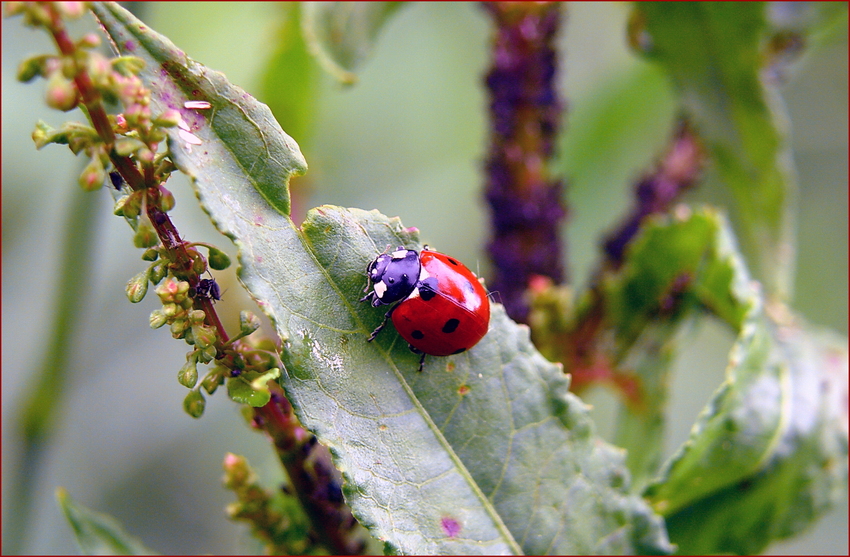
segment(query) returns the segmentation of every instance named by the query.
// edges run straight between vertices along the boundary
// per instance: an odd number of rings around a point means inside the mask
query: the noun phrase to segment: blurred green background
[[[201,421],[189,418],[182,410],[183,389],[175,380],[187,348],[163,330],[153,331],[146,324],[156,296],[131,306],[124,295],[125,282],[144,267],[126,224],[111,215],[112,200],[103,193],[88,195],[98,210],[91,222],[71,221],[76,226],[95,227],[94,263],[81,283],[72,285],[83,303],[67,354],[54,364],[65,368],[70,380],[55,396],[60,418],[35,483],[35,500],[25,553],[76,553],[75,542],[54,500],[55,487],[64,486],[78,502],[116,517],[151,548],[164,553],[241,553],[254,546],[244,527],[228,522],[222,509],[232,498],[220,485],[222,459],[227,450],[247,456],[270,487],[282,479],[267,441],[244,425],[238,407],[221,394],[211,398]],[[295,184],[305,208],[327,203],[379,210],[421,230],[422,240],[456,256],[486,276],[487,211],[481,197],[482,163],[487,143],[485,93],[480,82],[488,64],[489,20],[477,5],[464,3],[415,3],[401,9],[386,25],[356,87],[344,89],[324,75],[315,93],[313,135],[302,143],[311,170]],[[10,500],[10,486],[21,445],[15,418],[50,338],[61,251],[80,164],[67,149],[54,145],[37,153],[29,136],[38,118],[55,126],[70,118],[43,106],[43,81],[27,85],[15,82],[16,66],[25,55],[52,51],[45,34],[23,28],[19,19],[3,20],[2,105],[2,452],[4,541],[9,514],[20,512],[19,501]],[[629,202],[631,181],[648,168],[667,140],[673,115],[672,94],[659,74],[628,51],[624,33],[628,4],[572,3],[561,36],[561,91],[569,107],[559,169],[568,174],[569,223],[564,232],[572,281],[581,286],[595,264],[600,235],[615,224]],[[792,125],[794,154],[800,181],[799,249],[795,308],[809,320],[847,334],[848,290],[848,47],[846,30],[808,53],[782,91]],[[272,3],[169,3],[142,3],[139,16],[198,61],[225,74],[233,82],[259,97],[261,73],[280,23],[280,7]],[[731,335],[708,322],[690,333],[673,379],[668,454],[684,440],[700,408],[722,378]],[[800,537],[769,547],[773,554],[848,554],[848,517],[846,500]],[[186,181],[176,175],[168,184],[178,200],[172,217],[184,238],[214,243],[234,253],[201,212]],[[224,295],[219,307],[225,323],[236,324],[239,310],[253,305],[231,275],[218,274]],[[607,392],[588,393],[602,435],[609,432],[614,408]],[[705,189],[691,196],[695,200],[723,198]],[[95,28],[89,19],[78,30]]]

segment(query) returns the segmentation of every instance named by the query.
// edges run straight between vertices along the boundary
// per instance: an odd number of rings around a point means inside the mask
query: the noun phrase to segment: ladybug
[[[392,305],[379,326],[372,332],[366,341],[372,341],[391,318],[396,329],[414,353],[420,354],[419,371],[423,369],[425,355],[444,356],[461,353],[473,347],[486,333],[489,327],[490,307],[487,292],[474,274],[465,266],[454,258],[429,249],[427,244],[421,252],[401,247],[389,254],[381,254],[367,266],[368,282],[365,295],[360,301],[368,301],[373,306]]]

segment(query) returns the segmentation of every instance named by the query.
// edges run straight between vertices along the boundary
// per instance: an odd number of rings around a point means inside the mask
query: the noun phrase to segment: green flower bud
[[[27,83],[33,80],[34,78],[45,75],[46,68],[49,60],[54,58],[48,55],[36,55],[27,58],[20,63],[17,74],[17,79],[22,82]]]
[[[113,207],[113,214],[116,216],[125,216],[124,208],[130,196],[123,196],[118,198],[115,203]]]
[[[146,145],[144,147],[138,150],[136,154],[136,158],[141,162],[146,163],[151,163],[155,160],[155,155]]]
[[[182,338],[187,328],[187,322],[183,319],[175,319],[171,324],[170,328],[173,338]]]
[[[76,77],[78,73],[78,69],[77,62],[73,56],[65,56],[60,58],[60,66],[62,74],[67,80],[72,80]]]
[[[150,130],[147,136],[147,139],[149,143],[157,144],[163,141],[167,138],[167,134],[159,127],[155,127]],[[160,155],[157,153],[157,157]]]
[[[213,345],[217,339],[215,328],[203,325],[193,325],[192,330],[196,345],[200,348],[203,349]]]
[[[52,28],[53,23],[52,18],[46,7],[38,4],[28,2],[25,3],[24,20],[24,25],[35,27],[44,27],[49,29]]]
[[[248,311],[244,310],[240,312],[240,332],[242,336],[246,336],[257,330],[261,324],[260,320],[256,315]]]
[[[203,324],[206,317],[205,311],[201,310],[191,310],[189,313],[189,318],[190,322],[194,325],[199,325]]]
[[[62,73],[57,71],[52,74],[48,80],[45,100],[47,105],[52,108],[66,112],[76,107],[79,100],[78,92],[75,84],[71,81],[65,78]]]
[[[66,2],[58,2],[55,4],[55,8],[61,15],[65,19],[78,19],[86,13],[87,9],[86,2],[76,1],[68,1]]]
[[[106,179],[106,172],[98,156],[94,156],[80,175],[78,182],[84,191],[97,191],[102,187]]]
[[[159,243],[159,238],[152,226],[146,222],[140,222],[133,239],[134,245],[138,248],[149,248],[155,246]]]
[[[207,263],[203,256],[196,252],[193,255],[193,261],[192,268],[193,272],[199,275],[203,274],[207,269]]]
[[[144,252],[141,258],[146,261],[152,261],[150,262],[156,261],[159,257],[159,251],[154,248],[150,248]]]
[[[188,298],[183,298],[180,303],[180,305],[184,310],[188,310],[192,308],[194,304],[194,300],[191,298],[186,297]]]
[[[164,315],[168,318],[172,318],[176,316],[178,312],[178,306],[173,303],[167,303],[163,305],[162,311]]]
[[[153,119],[153,123],[158,126],[168,128],[177,126],[182,119],[180,112],[174,109],[167,109],[160,115]]]
[[[155,292],[160,298],[163,304],[175,302],[175,296],[177,292],[178,281],[170,279],[156,288]]]
[[[167,268],[166,262],[161,262],[163,263],[154,266],[151,269],[149,277],[151,282],[156,285],[160,283],[167,274],[168,269]]]
[[[129,156],[145,147],[144,143],[138,139],[130,137],[122,137],[117,139],[113,147],[116,154],[120,156]]]
[[[194,357],[190,356],[185,364],[178,372],[178,381],[184,386],[191,389],[197,384],[198,378],[197,363]]]
[[[223,479],[224,485],[226,488],[234,491],[257,483],[257,476],[250,467],[246,458],[232,453],[227,453],[224,460],[223,466],[225,474]],[[231,505],[228,505],[229,513]]]
[[[205,363],[209,363],[215,359],[217,355],[217,350],[214,345],[210,345],[202,350],[198,358]]]
[[[184,409],[188,414],[194,418],[198,418],[202,416],[205,408],[205,399],[200,391],[193,390],[188,394],[184,400]]]
[[[54,135],[54,129],[43,121],[39,120],[31,136],[36,146],[39,150],[46,145],[51,143]]]
[[[8,2],[5,2],[3,6],[4,8],[4,15],[7,17],[11,17],[22,14],[25,10],[27,6],[24,2],[16,1],[12,1]]]
[[[185,299],[186,294],[187,295],[190,288],[190,284],[185,281],[178,281],[176,287],[176,294],[178,295],[178,299]]]
[[[223,270],[228,268],[231,263],[229,256],[219,249],[211,247],[208,252],[208,262],[210,267],[214,270]]]
[[[143,272],[134,276],[127,284],[125,290],[128,299],[133,303],[137,303],[144,299],[148,288],[148,283],[147,272]]]
[[[141,209],[143,192],[141,190],[135,191],[128,196],[122,207],[123,217],[130,219],[134,219],[139,216]]]
[[[110,62],[108,58],[97,52],[90,52],[85,61],[86,67],[93,83],[100,91],[108,90],[111,86],[111,77],[112,75]]]
[[[162,310],[158,309],[151,312],[149,320],[150,327],[153,329],[157,329],[161,327],[167,323],[168,318]]]
[[[171,211],[175,205],[175,199],[173,195],[169,190],[164,187],[160,185],[159,187],[160,193],[160,209],[165,212]]]
[[[201,383],[202,388],[209,394],[212,395],[216,391],[218,387],[224,384],[224,376],[221,372],[220,368],[217,367],[208,373],[204,378]]]
[[[78,48],[91,49],[98,47],[101,43],[100,36],[95,33],[88,33],[81,38],[77,43]]]

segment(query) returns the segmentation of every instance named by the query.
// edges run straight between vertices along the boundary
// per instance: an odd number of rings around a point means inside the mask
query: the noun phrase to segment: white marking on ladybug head
[[[374,291],[378,298],[378,299],[382,299],[387,289],[387,285],[383,281],[379,281],[374,284]]]
[[[400,249],[390,254],[393,260],[397,260],[404,259],[407,255],[408,250],[404,249]]]
[[[423,281],[431,276],[428,272],[424,266],[423,265],[420,269],[419,282],[423,282]]]

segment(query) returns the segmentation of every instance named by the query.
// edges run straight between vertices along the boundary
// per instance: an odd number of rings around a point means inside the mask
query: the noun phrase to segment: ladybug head
[[[390,304],[406,298],[414,289],[419,278],[420,270],[419,254],[414,250],[409,250],[401,247],[397,250],[389,254],[381,254],[367,266],[367,273],[370,280],[373,284],[374,294],[371,305],[376,306],[382,304]]]

